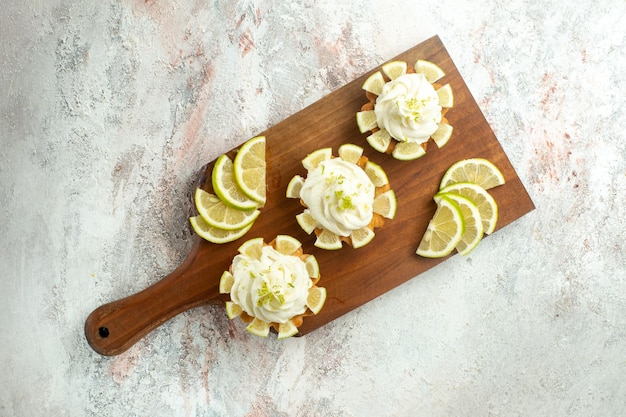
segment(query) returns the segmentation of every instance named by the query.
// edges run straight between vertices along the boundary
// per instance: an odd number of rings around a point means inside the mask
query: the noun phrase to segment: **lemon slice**
[[[433,83],[437,81],[445,75],[445,73],[440,67],[433,63],[429,61],[422,60],[418,60],[414,66],[416,73],[420,73],[424,75],[429,83]]]
[[[290,181],[287,186],[286,193],[286,198],[300,198],[300,192],[304,183],[304,179],[299,175],[295,175]]]
[[[461,240],[464,232],[465,226],[463,216],[457,204],[452,200],[445,196],[440,197],[438,203],[438,207],[429,223],[416,252],[420,256],[431,258],[437,258],[446,256],[450,254]]]
[[[225,204],[218,197],[203,190],[197,187],[195,194],[195,204],[199,214],[208,224],[214,227],[225,230],[235,230],[240,229],[254,222],[259,215],[261,211],[253,209],[244,211]]]
[[[247,331],[254,335],[262,337],[266,337],[269,335],[270,327],[270,323],[264,321],[257,318],[254,318],[250,324],[246,328]]]
[[[298,333],[298,329],[291,319],[287,321],[287,322],[279,324],[278,331],[277,339],[284,339],[293,336]]]
[[[317,221],[312,217],[309,211],[305,209],[306,210],[296,216],[296,220],[297,222],[303,230],[305,232],[310,235],[318,225]]]
[[[320,277],[320,271],[318,262],[314,255],[308,255],[305,260],[305,264],[307,272],[311,278],[315,279]]]
[[[498,207],[496,202],[492,196],[482,187],[474,183],[465,182],[451,184],[441,189],[438,194],[456,193],[468,198],[476,205],[480,213],[485,235],[486,234],[491,234],[495,229],[498,216]]]
[[[440,184],[440,189],[448,185],[461,182],[471,182],[479,185],[486,190],[504,184],[505,180],[501,172],[493,163],[486,159],[482,158],[472,158],[459,161],[453,164],[445,173]]]
[[[407,63],[403,61],[392,61],[387,63],[382,66],[382,70],[387,77],[391,80],[395,79],[402,75],[406,74],[407,70]]]
[[[213,188],[220,200],[229,205],[241,210],[249,210],[258,208],[258,203],[247,196],[242,192],[235,179],[233,163],[227,155],[222,155],[217,159],[212,172],[212,182]]]
[[[357,249],[366,245],[374,238],[375,234],[370,228],[366,227],[352,231],[350,235],[352,243],[353,248]]]
[[[383,153],[387,152],[392,139],[391,136],[387,130],[381,128],[381,129],[368,136],[366,139],[372,148],[379,152]]]
[[[251,228],[254,223],[248,225],[241,229],[233,230],[226,230],[215,228],[204,221],[201,216],[195,216],[190,218],[190,222],[194,230],[199,236],[212,243],[221,244],[233,241],[238,239],[245,235]]]
[[[286,235],[278,235],[275,240],[275,249],[280,253],[286,255],[291,255],[298,250],[301,246],[301,242],[294,238],[290,236]]]
[[[248,240],[241,245],[238,249],[240,253],[249,257],[256,260],[260,259],[262,253],[262,249],[264,245],[263,237],[258,237],[260,238],[255,238]]]
[[[366,174],[373,183],[375,187],[381,187],[389,183],[388,178],[384,170],[377,164],[369,160],[365,165],[364,170]]]
[[[266,203],[266,162],[265,157],[266,141],[264,136],[259,136],[249,140],[242,145],[233,161],[233,165],[235,180],[243,193],[249,198],[262,205]]]
[[[227,301],[225,304],[226,314],[229,319],[233,319],[241,315],[243,311],[243,310],[240,306],[235,303],[231,301]]]
[[[390,189],[379,195],[374,199],[373,206],[373,211],[378,214],[384,217],[392,220],[395,216],[397,208],[397,200],[394,191]]]
[[[362,86],[362,90],[363,89],[378,96],[382,93],[382,90],[385,83],[384,77],[380,71],[377,71],[369,76],[366,80]]]
[[[356,113],[356,122],[359,129],[360,133],[364,133],[370,131],[378,126],[376,115],[374,110],[367,110],[365,111],[360,111]]]
[[[222,294],[230,293],[231,290],[234,283],[234,278],[232,274],[228,271],[224,271],[220,279],[219,286],[219,293]]]
[[[322,161],[331,159],[332,155],[332,148],[321,148],[311,153],[301,161],[304,168],[308,171],[312,171],[317,168],[317,167]]]
[[[465,231],[460,242],[457,244],[456,249],[458,253],[464,256],[470,253],[478,244],[482,239],[484,231],[479,210],[473,202],[467,198],[455,193],[448,193],[444,195],[457,203],[463,215],[465,223]]]
[[[438,148],[442,148],[448,142],[451,137],[453,132],[453,128],[451,125],[444,123],[440,123],[437,129],[431,136]]]
[[[414,160],[419,158],[425,155],[425,151],[423,147],[419,144],[414,142],[398,142],[392,151],[392,155],[395,159],[405,161]]]
[[[439,100],[439,105],[445,108],[452,108],[454,104],[454,98],[452,90],[450,84],[447,84],[436,90]]]
[[[316,247],[327,250],[337,250],[342,248],[342,243],[339,237],[334,233],[326,229],[325,229],[318,235],[314,245]]]
[[[361,157],[363,153],[363,148],[359,146],[352,144],[344,144],[339,147],[338,152],[339,157],[343,160],[350,163],[356,164]]]
[[[327,292],[324,287],[320,287],[314,286],[309,291],[306,304],[309,309],[314,313],[312,314],[318,314],[321,310],[326,300],[327,296]]]

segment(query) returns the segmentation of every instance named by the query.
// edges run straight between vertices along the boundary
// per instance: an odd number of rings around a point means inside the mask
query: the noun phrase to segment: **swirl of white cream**
[[[232,274],[234,278],[234,283],[230,291],[231,300],[238,305],[249,315],[267,322],[285,323],[295,316],[305,312],[307,299],[312,283],[303,260],[295,256],[281,254],[269,245],[262,248],[260,259],[255,259],[243,254],[239,254],[234,257],[232,265]]]
[[[374,110],[376,115],[378,126],[388,131],[392,137],[399,141],[408,142],[425,143],[438,128],[438,124],[442,119],[442,108],[439,104],[438,96],[433,86],[428,82],[423,74],[410,73],[401,76],[385,84],[381,93],[377,98]]]
[[[309,172],[300,192],[300,196],[303,202],[307,207],[312,217],[324,228],[340,236],[349,236],[352,231],[365,227],[370,223],[373,215],[373,206],[375,186],[364,171],[358,166],[338,158],[322,161],[314,171]]]

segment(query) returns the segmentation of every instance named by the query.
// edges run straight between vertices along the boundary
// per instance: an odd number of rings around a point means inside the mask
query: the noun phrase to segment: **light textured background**
[[[5,0],[0,8],[0,336],[0,416],[622,416],[626,407],[626,186],[625,0],[573,1],[506,0],[494,1],[325,1]],[[98,305],[139,291],[168,273],[181,262],[193,241],[186,219],[196,172],[205,163],[435,33],[439,34],[538,208],[485,240],[468,258],[454,258],[308,336],[282,342],[251,337],[217,307],[198,308],[174,318],[117,358],[100,357],[87,346],[83,334],[84,319]]]

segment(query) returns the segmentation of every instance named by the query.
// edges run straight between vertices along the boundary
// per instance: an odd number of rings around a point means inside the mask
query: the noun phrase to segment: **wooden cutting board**
[[[228,268],[240,245],[249,238],[262,237],[269,242],[278,234],[289,234],[302,242],[304,251],[315,255],[320,265],[321,279],[318,285],[326,287],[328,296],[325,306],[318,315],[305,318],[299,334],[304,335],[362,305],[438,264],[446,259],[426,259],[416,255],[415,250],[436,208],[432,198],[446,169],[456,161],[472,157],[484,157],[500,168],[507,184],[490,190],[499,206],[498,230],[534,209],[533,203],[439,38],[433,37],[394,58],[412,63],[419,59],[429,60],[440,66],[447,73],[440,83],[451,83],[456,103],[446,116],[455,131],[445,148],[439,149],[431,142],[425,156],[415,161],[403,162],[375,151],[365,141],[366,134],[360,134],[355,121],[355,114],[367,100],[361,86],[366,78],[378,67],[262,133],[267,138],[267,203],[250,232],[240,240],[225,245],[215,245],[197,238],[189,255],[180,267],[157,283],[141,292],[99,307],[89,316],[85,324],[85,332],[88,342],[97,353],[113,356],[124,351],[153,329],[176,315],[193,307],[212,302],[221,303],[227,299],[218,292],[219,276]],[[300,162],[309,153],[321,147],[332,147],[335,154],[342,143],[352,143],[364,147],[366,156],[383,167],[397,196],[398,208],[395,219],[387,221],[370,244],[357,250],[347,246],[337,251],[326,251],[314,247],[315,236],[304,233],[294,219],[303,210],[297,200],[285,198],[286,185],[294,175],[307,175]]]

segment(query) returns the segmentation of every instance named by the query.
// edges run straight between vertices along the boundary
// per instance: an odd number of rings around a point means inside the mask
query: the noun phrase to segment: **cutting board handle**
[[[198,237],[184,262],[170,274],[142,291],[122,299],[105,304],[93,311],[88,317],[85,323],[85,335],[89,344],[97,353],[107,356],[117,355],[125,351],[151,331],[176,315],[196,306],[207,303],[217,295],[207,294],[207,285],[202,285],[202,281],[207,275],[200,270],[193,270],[189,268],[197,254],[200,242]]]

